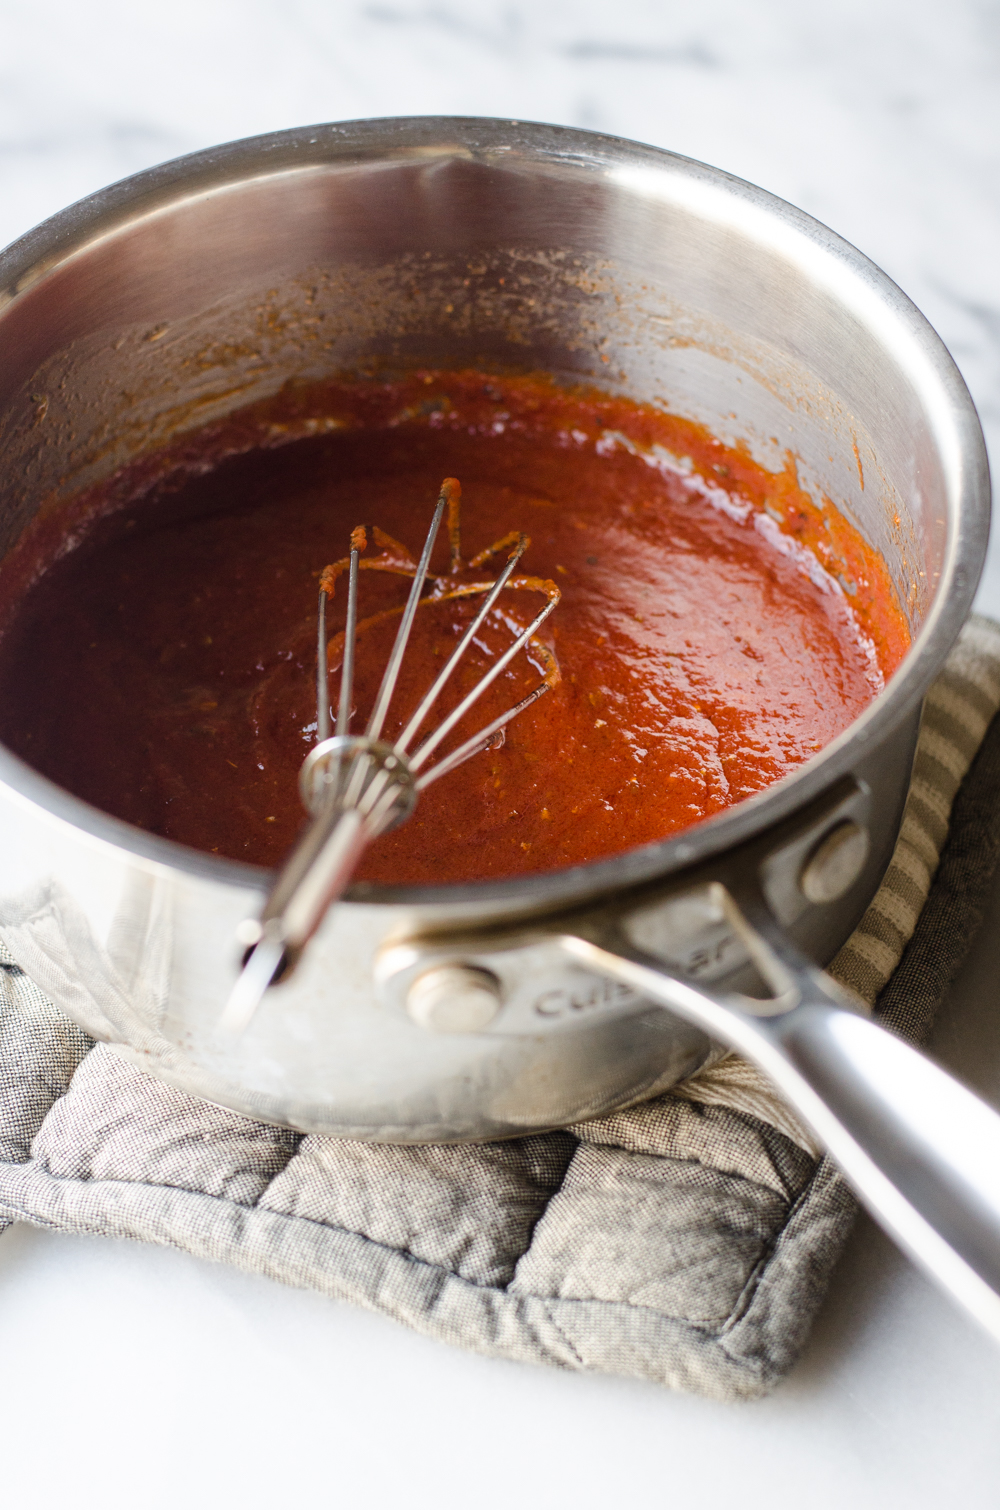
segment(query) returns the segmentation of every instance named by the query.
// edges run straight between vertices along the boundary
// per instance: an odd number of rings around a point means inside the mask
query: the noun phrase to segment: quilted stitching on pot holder
[[[851,1222],[855,1204],[843,1182],[757,1070],[730,1054],[657,1099],[564,1131],[493,1145],[403,1148],[307,1137],[252,1121],[155,1080],[64,1018],[24,970],[16,919],[0,946],[0,1226],[19,1219],[56,1229],[157,1242],[371,1307],[436,1337],[481,1352],[563,1367],[629,1374],[725,1400],[759,1396],[781,1379],[801,1347]],[[977,927],[1000,852],[1000,719],[1000,628],[982,619],[971,621],[928,699],[901,836],[881,890],[831,969],[897,1031],[923,1037]],[[118,984],[95,1013],[143,1013]]]

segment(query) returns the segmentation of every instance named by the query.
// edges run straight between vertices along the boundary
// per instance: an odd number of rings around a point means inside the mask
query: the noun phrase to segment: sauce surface
[[[514,530],[532,540],[518,571],[557,583],[563,598],[539,635],[557,658],[561,681],[508,727],[504,741],[427,789],[407,824],[375,842],[358,877],[397,884],[451,882],[565,868],[668,837],[765,788],[821,749],[858,715],[900,663],[910,641],[884,565],[833,505],[815,505],[799,486],[792,463],[774,475],[690,422],[592,391],[563,389],[544,379],[424,372],[395,383],[341,382],[290,391],[142,461],[32,526],[0,571],[0,739],[42,773],[104,811],[195,848],[269,866],[282,862],[303,823],[296,774],[315,737],[315,610],[321,569],[347,554],[352,527],[368,526],[369,558],[380,554],[371,525],[419,555],[443,476],[461,479],[464,562]],[[420,609],[388,735],[398,729],[476,609],[475,598]],[[463,667],[454,701],[543,605],[536,592],[506,592]],[[363,729],[398,621],[387,617],[359,636],[354,731]],[[518,658],[449,743],[457,744],[539,682],[538,655]],[[372,617],[404,601],[407,577],[366,570],[360,577],[360,614]],[[331,693],[335,706],[346,590],[340,578],[329,607]],[[442,529],[431,571],[449,575],[447,532]],[[496,575],[506,551],[452,580]]]

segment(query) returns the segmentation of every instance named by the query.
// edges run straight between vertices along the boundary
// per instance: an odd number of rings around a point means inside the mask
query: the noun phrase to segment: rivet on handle
[[[804,865],[799,878],[799,886],[807,900],[818,905],[831,903],[843,896],[861,875],[869,854],[869,839],[867,831],[852,819],[844,819],[825,835],[814,848]]]

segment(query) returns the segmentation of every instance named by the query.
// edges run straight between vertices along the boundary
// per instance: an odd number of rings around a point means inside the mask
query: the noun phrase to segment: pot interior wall
[[[78,248],[29,271],[0,313],[4,360],[0,383],[0,551],[7,551],[39,507],[50,509],[143,451],[280,388],[340,371],[380,374],[420,365],[550,371],[654,402],[707,424],[723,441],[743,440],[763,464],[778,470],[791,450],[807,488],[836,501],[887,560],[914,630],[923,622],[945,559],[948,438],[940,436],[925,396],[921,342],[887,320],[872,322],[865,286],[817,243],[720,178],[657,154],[638,154],[632,165],[579,160],[537,141],[531,151],[488,143],[476,150],[445,136],[431,144],[388,147],[376,158],[343,147],[322,159],[274,171],[245,143],[228,170],[234,181],[139,192],[80,234]]]

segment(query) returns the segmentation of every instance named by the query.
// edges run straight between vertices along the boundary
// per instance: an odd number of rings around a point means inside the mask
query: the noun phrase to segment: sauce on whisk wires
[[[352,529],[350,554],[321,572],[318,602],[317,690],[317,742],[302,767],[298,784],[311,819],[278,875],[260,916],[246,919],[239,933],[248,950],[220,1023],[226,1033],[244,1030],[268,988],[293,970],[330,906],[344,894],[364,850],[384,832],[409,818],[421,792],[495,744],[511,722],[559,684],[558,664],[537,634],[562,597],[554,582],[513,575],[530,542],[524,532],[512,532],[479,553],[469,565],[476,568],[507,550],[507,562],[495,578],[462,582],[459,480],[445,478],[419,560],[376,526],[371,531],[382,553],[362,560],[368,533],[364,526]],[[399,731],[386,738],[386,725],[400,679],[413,629],[422,607],[471,598],[482,599],[476,614],[414,707],[403,712]],[[527,627],[518,626],[508,646],[447,711],[440,705],[455,685],[470,648],[507,592],[540,592],[546,601]],[[399,617],[396,635],[363,733],[351,732],[355,653],[365,630]],[[466,737],[447,749],[448,736],[468,722],[507,667],[530,649],[543,664],[541,679],[524,696]],[[341,686],[335,730],[331,737],[326,609],[337,579],[348,573],[346,625],[341,636]],[[358,622],[358,584],[363,568],[405,576],[412,582],[405,603]],[[424,597],[431,555],[446,509],[451,558],[448,577],[433,578],[431,592]]]

